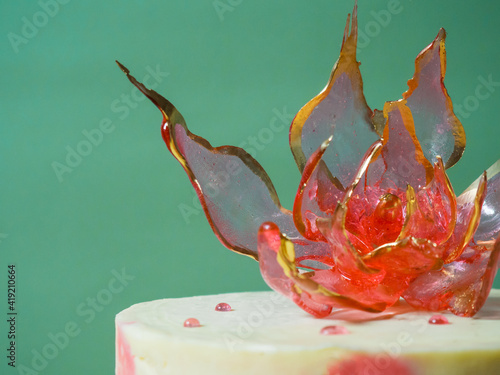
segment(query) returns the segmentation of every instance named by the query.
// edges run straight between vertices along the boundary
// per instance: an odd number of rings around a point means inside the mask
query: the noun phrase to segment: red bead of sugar
[[[332,326],[327,326],[322,328],[320,332],[320,334],[325,335],[337,335],[348,334],[350,333],[345,327],[341,326],[334,325]]]
[[[445,316],[441,315],[434,315],[429,319],[429,323],[432,324],[449,324],[449,322],[448,320]]]
[[[215,311],[231,311],[232,308],[231,307],[229,304],[225,303],[221,302],[223,303],[218,303],[215,308]]]
[[[200,327],[200,323],[199,323],[198,319],[194,318],[189,318],[184,321],[184,327]]]

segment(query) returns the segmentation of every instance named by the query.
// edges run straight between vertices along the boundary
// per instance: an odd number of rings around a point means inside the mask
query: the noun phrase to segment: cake
[[[199,375],[285,374],[290,375],[434,375],[499,374],[500,367],[500,290],[492,290],[486,304],[474,318],[465,318],[446,313],[436,319],[448,320],[450,324],[430,324],[433,313],[422,311],[409,311],[404,301],[382,313],[376,314],[344,310],[335,311],[327,318],[317,319],[300,310],[293,302],[274,292],[251,292],[157,300],[137,304],[119,313],[116,318],[116,375]],[[184,327],[184,321],[195,317],[200,323],[200,327]],[[216,311],[215,306],[223,301],[231,306],[231,311]]]

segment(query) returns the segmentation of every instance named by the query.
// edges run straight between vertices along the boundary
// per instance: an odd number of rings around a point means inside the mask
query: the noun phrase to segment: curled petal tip
[[[330,144],[333,138],[333,135],[330,136],[330,137],[321,144],[321,151],[327,150],[326,149]]]
[[[265,222],[261,225],[260,230],[263,231],[278,230],[278,228],[276,224],[272,222]]]
[[[260,227],[258,233],[258,240],[259,246],[266,244],[273,251],[277,252],[280,247],[281,237],[281,232],[279,228],[275,223],[271,222],[264,222]],[[262,252],[262,249],[258,250]]]
[[[117,60],[115,60],[115,61],[120,68],[124,73],[128,75],[130,72],[128,68],[127,68]]]
[[[437,155],[436,158],[436,160],[434,164],[435,167],[440,169],[445,171],[446,167],[442,158],[440,155]]]
[[[440,29],[436,38],[438,40],[444,40],[446,37],[446,32],[444,28],[440,28]]]

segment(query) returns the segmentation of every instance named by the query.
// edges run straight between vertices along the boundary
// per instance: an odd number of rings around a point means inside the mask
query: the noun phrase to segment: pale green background
[[[8,38],[9,32],[22,35],[23,17],[44,22],[37,1],[2,1],[0,7],[0,84],[1,158],[0,285],[0,323],[1,374],[18,374],[6,365],[6,294],[7,264],[16,263],[18,287],[17,294],[17,364],[31,367],[33,351],[41,351],[50,341],[49,334],[63,331],[68,322],[74,322],[80,330],[39,374],[112,374],[114,366],[114,314],[134,303],[159,298],[266,289],[255,262],[224,249],[212,233],[202,213],[190,216],[188,224],[180,215],[179,204],[192,206],[193,191],[182,169],[165,148],[159,132],[161,115],[149,102],[141,101],[126,114],[113,109],[112,103],[131,92],[132,87],[113,61],[118,58],[139,78],[146,76],[148,66],[168,73],[156,87],[182,111],[192,131],[209,139],[215,145],[240,144],[269,125],[275,108],[292,114],[323,88],[338,54],[347,13],[352,10],[353,1],[243,0],[220,0],[232,9],[219,16],[211,0],[187,1],[68,1],[16,52]],[[441,26],[447,29],[448,70],[445,82],[455,105],[470,101],[482,76],[500,82],[498,23],[500,2],[400,1],[396,13],[383,26],[372,12],[384,12],[392,2],[359,0],[359,25],[369,35],[359,52],[367,102],[373,108],[381,108],[386,100],[399,99],[413,73],[416,54],[431,42]],[[495,85],[489,97],[478,101],[478,108],[462,118],[469,140],[463,160],[449,172],[458,194],[499,157],[497,118],[500,89]],[[300,176],[289,151],[287,129],[282,130],[256,156],[272,178],[284,205],[290,208]],[[112,131],[59,182],[51,163],[65,163],[67,147],[74,148],[85,138],[81,131],[96,129],[104,118],[112,120]],[[105,306],[85,307],[88,298],[104,297],[114,271],[123,270],[134,279]]]

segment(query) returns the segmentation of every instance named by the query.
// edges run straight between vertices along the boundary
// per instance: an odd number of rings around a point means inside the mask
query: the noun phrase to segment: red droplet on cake
[[[429,323],[432,324],[449,324],[449,322],[448,320],[445,316],[441,315],[434,315],[429,319]]]
[[[223,303],[218,303],[215,308],[215,311],[231,311],[232,309],[230,305],[222,302]]]
[[[184,327],[200,327],[200,323],[199,323],[198,319],[194,318],[189,318],[184,321]]]
[[[327,326],[322,328],[320,332],[320,334],[325,335],[333,335],[348,334],[350,333],[345,327],[341,326],[334,325],[332,326]]]

